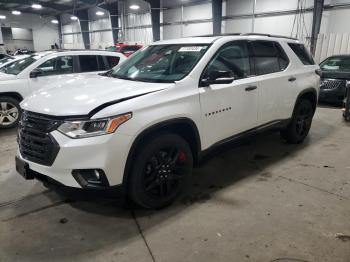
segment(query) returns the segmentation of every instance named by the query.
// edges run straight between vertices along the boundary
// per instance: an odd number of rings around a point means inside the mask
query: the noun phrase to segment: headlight
[[[72,138],[83,138],[102,135],[114,133],[118,127],[127,121],[132,117],[132,113],[128,113],[126,114],[108,118],[90,120],[82,121],[76,120],[78,121],[69,121],[65,122],[59,126],[58,131]]]

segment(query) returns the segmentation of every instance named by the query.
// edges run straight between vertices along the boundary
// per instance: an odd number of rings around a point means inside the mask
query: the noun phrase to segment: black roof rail
[[[192,36],[188,36],[189,38],[192,37],[212,37],[227,36],[237,36],[242,34],[240,33],[226,33],[222,34],[217,34],[219,35],[211,34],[202,35]]]
[[[223,36],[263,36],[267,37],[282,38],[294,40],[299,40],[296,38],[286,36],[278,35],[269,34],[261,33],[223,33],[225,34],[220,34],[216,35],[212,34],[203,35],[195,36],[188,36],[191,37],[213,37],[218,36],[216,37]]]
[[[273,37],[278,38],[282,38],[294,40],[299,40],[296,38],[286,36],[278,35],[269,34],[261,33],[245,33],[240,35],[247,36],[255,36],[253,35],[260,36]]]

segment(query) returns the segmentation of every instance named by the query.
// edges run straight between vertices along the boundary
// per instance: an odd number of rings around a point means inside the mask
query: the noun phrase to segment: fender
[[[127,191],[128,176],[129,178],[131,163],[134,157],[137,147],[141,143],[142,139],[159,131],[160,132],[165,129],[169,129],[170,130],[178,125],[186,125],[190,126],[193,133],[195,139],[194,144],[189,144],[193,153],[193,157],[195,162],[196,162],[201,151],[201,142],[199,132],[197,126],[194,121],[189,118],[183,117],[179,118],[176,118],[163,121],[153,125],[147,128],[140,133],[133,142],[128,154],[127,160],[125,165],[123,177],[123,187],[125,195]]]
[[[293,114],[294,116],[294,112],[296,105],[302,96],[308,93],[312,93],[314,95],[315,99],[315,105],[314,112],[315,112],[317,105],[318,101],[318,97],[316,89],[314,87],[311,87],[307,88],[303,90],[299,93],[295,102],[294,108],[293,110]]]

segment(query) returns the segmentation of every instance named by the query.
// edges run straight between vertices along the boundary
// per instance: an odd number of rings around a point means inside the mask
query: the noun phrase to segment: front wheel
[[[21,111],[20,110],[19,102],[15,99],[11,97],[0,97],[0,129],[11,128],[15,127],[18,123],[20,118]]]
[[[297,104],[293,114],[292,120],[286,129],[281,131],[281,135],[288,143],[297,144],[302,143],[308,134],[311,127],[313,115],[314,115],[314,110],[310,100],[306,99],[300,99]]]
[[[150,138],[138,148],[134,159],[129,181],[129,193],[132,200],[144,208],[157,209],[164,207],[172,203],[188,185],[193,166],[193,158],[191,150],[187,142],[181,136],[174,134],[160,134]]]

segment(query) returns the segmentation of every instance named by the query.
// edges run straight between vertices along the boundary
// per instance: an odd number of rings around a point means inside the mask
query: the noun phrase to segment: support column
[[[90,39],[89,24],[88,11],[86,8],[85,10],[81,10],[77,11],[76,15],[79,19],[82,35],[83,40],[85,48],[86,49],[90,49]]]
[[[213,35],[219,35],[221,34],[222,20],[222,0],[213,0],[212,3],[212,8],[213,26]]]
[[[62,29],[62,25],[61,16],[59,15],[57,15],[56,18],[58,22],[58,33],[59,37],[58,41],[57,45],[58,44],[59,49],[63,49],[63,40]]]
[[[151,19],[152,25],[153,41],[157,41],[160,40],[160,0],[148,0],[149,4],[150,2],[151,10]]]
[[[324,0],[314,0],[313,17],[312,27],[311,40],[310,49],[312,54],[314,55],[315,53],[318,35],[320,31],[322,16],[324,5]]]
[[[118,2],[117,1],[115,2],[107,3],[100,6],[102,8],[108,11],[110,15],[111,26],[112,28],[112,32],[114,44],[118,43],[119,29],[119,24],[118,19],[119,15],[118,14],[119,10],[118,6]]]

